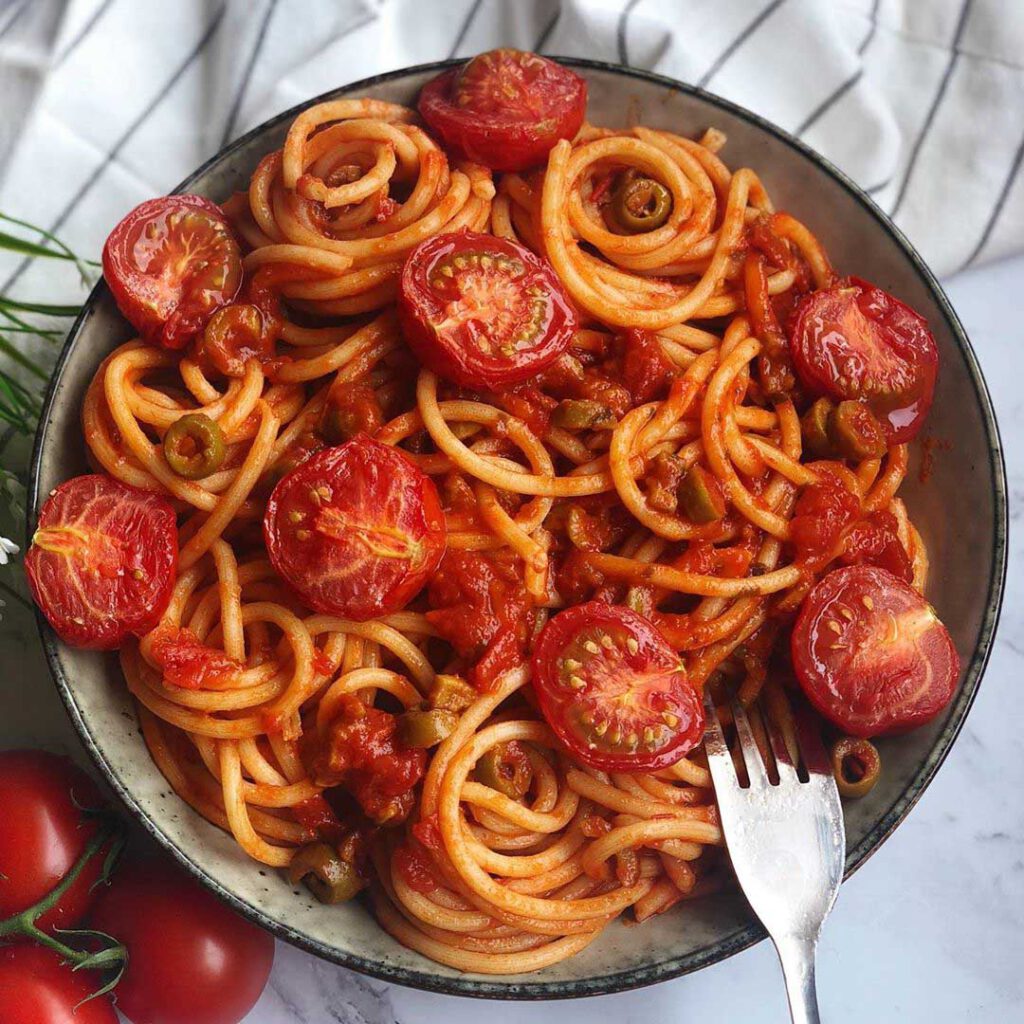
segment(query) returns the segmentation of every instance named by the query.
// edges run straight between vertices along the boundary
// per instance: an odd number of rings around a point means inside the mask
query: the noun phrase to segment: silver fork
[[[741,786],[712,700],[706,695],[708,714],[705,747],[729,855],[742,890],[775,944],[784,974],[793,1024],[820,1024],[815,985],[815,950],[824,920],[834,905],[843,874],[845,851],[845,832],[841,803],[829,761],[816,728],[805,716],[797,715],[798,746],[808,777],[803,783],[777,727],[765,720],[777,768],[778,783],[770,779],[743,708],[735,701],[732,706],[734,721],[750,786]]]

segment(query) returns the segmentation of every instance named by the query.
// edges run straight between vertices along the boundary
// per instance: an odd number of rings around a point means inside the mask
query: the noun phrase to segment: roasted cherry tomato
[[[499,171],[520,171],[541,164],[557,141],[574,137],[583,122],[587,96],[586,81],[567,68],[536,54],[505,48],[478,55],[461,68],[445,72],[423,87],[417,109],[430,128],[457,154]]]
[[[932,719],[949,703],[959,679],[959,659],[950,635],[926,600],[906,583],[881,568],[863,565],[833,570],[817,584],[804,601],[792,634],[791,649],[794,669],[805,694],[818,711],[847,734],[863,738],[906,731]]]
[[[117,1006],[130,1021],[143,1024],[238,1024],[255,1004],[268,980],[274,957],[274,937],[235,913],[167,860],[152,858],[126,862],[115,872],[110,888],[100,895],[90,926],[117,937],[128,949],[126,972],[116,988]]]
[[[704,725],[702,699],[686,677],[679,657],[650,621],[629,609],[596,601],[566,609],[551,619],[541,633],[533,654],[533,681],[543,714],[557,736],[581,762],[600,770],[637,772],[657,770],[677,761],[702,740]]]
[[[143,634],[157,622],[169,602],[177,567],[178,548],[175,513],[168,501],[154,493],[137,490],[101,473],[72,478],[51,492],[40,513],[37,529],[25,558],[26,575],[35,601],[62,640],[74,646],[97,649],[115,649],[129,636]]]
[[[0,868],[0,921],[33,906],[55,888],[79,858],[98,829],[98,821],[86,812],[100,808],[103,802],[93,781],[66,757],[43,751],[13,750],[0,752]],[[35,920],[43,930],[73,928],[81,922],[93,900],[92,887],[99,877],[104,855],[94,855],[54,907]]]
[[[254,358],[265,364],[273,356],[273,342],[267,327],[265,316],[259,307],[250,303],[233,303],[217,310],[206,324],[198,350],[219,371],[226,376],[239,379],[244,375],[246,363]]]
[[[419,591],[442,557],[447,542],[444,518],[435,485],[401,451],[360,435],[340,447],[327,449],[309,458],[280,481],[270,496],[264,520],[266,549],[275,568],[309,606],[322,612],[362,621],[399,610]]]
[[[174,195],[150,200],[137,206],[110,233],[103,249],[103,274],[121,312],[145,338],[171,349],[181,349],[201,330],[215,310],[233,300],[242,283],[241,253],[221,210],[212,202],[197,195]]]
[[[400,282],[399,311],[405,339],[423,364],[441,376],[467,388],[493,390],[521,382],[536,375],[568,348],[577,327],[577,315],[558,277],[546,262],[513,240],[465,231],[433,236],[416,247],[406,259]]]
[[[791,352],[801,381],[810,391],[837,399],[853,399],[865,402],[885,427],[890,444],[904,443],[917,435],[932,402],[938,367],[937,346],[924,318],[890,294],[853,276],[835,286],[809,294],[798,308],[791,339]]]
[[[22,943],[0,950],[0,1020],[10,1024],[119,1024],[110,997],[89,998],[103,983],[100,975],[87,971],[74,971],[56,952],[35,944]]]

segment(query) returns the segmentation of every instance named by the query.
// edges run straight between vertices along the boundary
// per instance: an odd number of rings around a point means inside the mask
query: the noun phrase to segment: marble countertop
[[[1024,287],[1024,257],[955,278],[946,288],[972,340],[994,398],[1005,448],[1011,498],[1010,567],[1001,624],[983,686],[960,738],[940,772],[906,822],[843,889],[818,951],[818,984],[823,1016],[831,1024],[859,1024],[863,1021],[950,1022],[1007,1022],[1024,1016],[1024,800],[1024,741],[1018,692],[1024,672],[1024,538],[1018,530],[1024,508],[1024,398],[1018,384],[1024,361],[1018,311]],[[489,1004],[423,993],[374,982],[279,943],[272,981],[244,1024],[418,1024],[444,1019],[447,1024],[475,1024],[483,1013],[492,1024],[584,1024],[601,1012],[622,1023],[691,1019],[779,1024],[788,1020],[781,978],[773,949],[766,942],[692,976],[636,992],[564,1003]],[[31,618],[18,607],[7,607],[0,630],[3,671],[0,675],[0,747],[37,744],[85,758],[47,675]]]

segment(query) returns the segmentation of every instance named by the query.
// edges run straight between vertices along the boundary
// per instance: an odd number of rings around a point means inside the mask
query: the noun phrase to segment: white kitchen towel
[[[226,142],[274,113],[341,84],[382,71],[505,45],[555,54],[584,56],[648,68],[716,92],[772,120],[819,150],[854,178],[889,212],[941,275],[1024,248],[1024,0],[112,0],[0,0],[0,210],[56,231],[83,255],[96,255],[109,228],[136,202],[166,191]],[[59,302],[54,265],[0,262],[0,291]]]

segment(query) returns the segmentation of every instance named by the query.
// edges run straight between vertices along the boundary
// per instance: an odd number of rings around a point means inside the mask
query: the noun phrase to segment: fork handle
[[[783,970],[791,1016],[792,1024],[821,1024],[817,1001],[815,979],[815,956],[816,940],[791,937],[785,937],[774,941]]]

